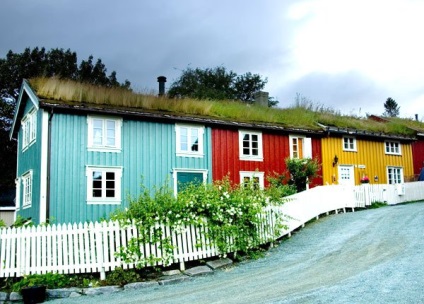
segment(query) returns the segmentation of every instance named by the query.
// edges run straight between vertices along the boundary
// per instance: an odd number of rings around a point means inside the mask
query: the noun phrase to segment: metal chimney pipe
[[[159,84],[159,94],[157,95],[162,96],[165,94],[165,87],[166,77],[164,76],[160,76],[156,78],[158,79],[157,80]]]
[[[418,121],[418,114],[415,114],[415,120]]]

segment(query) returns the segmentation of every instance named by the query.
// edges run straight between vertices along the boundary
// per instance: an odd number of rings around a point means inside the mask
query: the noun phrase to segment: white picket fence
[[[37,273],[41,274],[49,272],[66,273],[101,273],[102,277],[106,272],[121,266],[126,269],[135,267],[135,265],[125,263],[117,254],[121,247],[125,247],[133,237],[137,237],[137,229],[133,226],[121,228],[118,222],[111,221],[98,223],[51,225],[45,226],[14,228],[4,228],[0,230],[0,277],[11,277]],[[365,185],[352,187],[334,186],[321,186],[287,197],[287,201],[279,208],[268,208],[264,211],[263,218],[265,224],[260,227],[262,244],[283,236],[304,225],[310,220],[331,212],[345,211],[349,208],[365,207],[376,201],[396,204],[408,201],[424,200],[424,182],[412,182],[401,186],[395,185]],[[172,263],[180,263],[180,268],[184,269],[184,262],[212,257],[219,255],[218,249],[210,244],[206,237],[207,227],[188,226],[177,232],[173,231],[168,227],[162,226],[164,233],[162,238],[170,238],[173,246]],[[146,244],[142,246],[142,252],[145,257],[152,255],[162,257],[167,253],[162,250],[161,242],[154,244]],[[276,235],[267,227],[272,227],[276,221],[276,216],[286,216],[287,229]],[[155,265],[162,265],[159,260]]]

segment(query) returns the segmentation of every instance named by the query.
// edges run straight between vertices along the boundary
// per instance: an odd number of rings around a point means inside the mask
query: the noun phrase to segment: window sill
[[[89,147],[86,149],[90,152],[106,152],[117,153],[121,153],[122,150],[119,148],[110,148],[94,147]]]
[[[178,152],[177,151],[176,156],[181,157],[188,157],[199,158],[203,158],[204,156],[204,154],[196,153],[188,153],[182,152]]]
[[[254,161],[263,162],[263,157],[240,157],[240,160],[245,161]]]
[[[99,200],[89,199],[91,200],[87,200],[87,204],[90,205],[119,205],[121,204],[121,200],[116,200],[98,199]]]

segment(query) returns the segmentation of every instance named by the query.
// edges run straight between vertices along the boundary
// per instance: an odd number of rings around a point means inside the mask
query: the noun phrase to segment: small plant
[[[19,291],[23,288],[26,287],[41,286],[45,286],[50,289],[66,287],[70,285],[70,277],[62,274],[52,273],[47,273],[45,274],[36,274],[25,276],[19,281],[13,284],[12,289],[14,291]]]
[[[125,270],[119,267],[116,268],[106,276],[106,285],[116,285],[123,286],[129,283],[131,283],[141,281],[141,277],[139,273],[136,270],[132,269]]]
[[[367,208],[371,209],[375,209],[383,207],[386,207],[387,205],[387,203],[385,202],[372,202],[372,204]]]

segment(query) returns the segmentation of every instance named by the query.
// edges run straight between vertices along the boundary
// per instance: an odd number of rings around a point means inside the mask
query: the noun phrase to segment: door
[[[349,186],[353,186],[355,185],[354,174],[354,168],[353,166],[339,165],[338,168],[338,178],[339,176],[338,184],[341,185]]]
[[[193,183],[198,184],[202,183],[204,179],[203,176],[203,172],[177,172],[177,192],[179,192],[183,189],[186,184]]]

